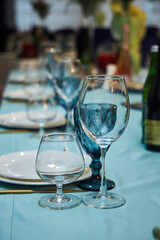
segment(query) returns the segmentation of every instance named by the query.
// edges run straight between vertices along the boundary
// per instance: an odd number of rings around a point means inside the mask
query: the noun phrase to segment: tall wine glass
[[[82,85],[83,77],[83,68],[80,62],[80,60],[76,59],[59,59],[57,62],[55,70],[54,79],[54,88],[57,100],[58,100],[59,104],[63,106],[64,110],[65,108],[67,112],[67,116],[66,131],[68,132],[73,130],[71,122],[71,111],[76,104],[78,100],[80,91]]]
[[[82,202],[79,198],[70,194],[64,194],[62,190],[63,185],[71,183],[77,180],[82,174],[84,170],[84,160],[80,145],[75,134],[63,133],[50,133],[52,134],[47,134],[42,137],[38,151],[36,159],[36,165],[35,167],[38,174],[43,180],[52,184],[55,184],[57,188],[57,193],[45,196],[40,199],[39,203],[42,207],[52,209],[65,209],[72,208],[77,206]]]
[[[78,107],[79,114],[81,123],[84,130],[88,137],[97,144],[98,144],[101,150],[102,174],[100,192],[99,190],[98,194],[92,193],[83,197],[83,203],[90,207],[101,208],[113,208],[118,207],[122,205],[126,202],[125,198],[117,194],[113,193],[107,191],[106,182],[106,168],[105,157],[108,150],[112,143],[116,141],[123,133],[127,125],[129,118],[129,99],[125,81],[123,77],[115,75],[96,75],[94,76],[86,76],[80,95]]]
[[[36,123],[39,127],[39,131],[33,136],[36,137],[41,138],[45,132],[44,129],[46,123],[52,120],[56,117],[56,106],[53,97],[51,97],[40,95],[42,96],[33,96],[28,100],[27,104],[26,115],[27,113],[27,118],[34,123]]]
[[[53,77],[56,64],[57,59],[60,57],[61,52],[60,48],[58,48],[54,42],[49,42],[51,41],[44,43],[41,44],[41,53],[40,57],[41,61],[44,66],[44,67],[47,72],[47,79],[50,85],[51,84],[52,86],[53,82]]]
[[[74,121],[75,131],[84,150],[91,158],[92,160],[90,166],[92,173],[91,177],[81,181],[78,181],[77,184],[80,188],[87,190],[95,191],[99,191],[101,183],[101,174],[100,176],[101,164],[100,159],[101,155],[101,151],[99,145],[98,145],[89,138],[84,131],[81,125],[80,119],[78,113],[78,109],[76,105],[74,108]],[[112,180],[108,179],[106,179],[107,183],[107,189],[109,190],[113,188],[114,188],[115,184]]]

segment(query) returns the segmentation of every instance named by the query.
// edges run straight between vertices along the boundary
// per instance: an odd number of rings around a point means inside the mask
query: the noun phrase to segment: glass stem
[[[66,122],[67,120],[66,125],[66,132],[72,131],[71,130],[71,111],[68,107],[67,112]]]
[[[39,132],[40,136],[43,136],[45,132],[44,130],[45,129],[40,127]]]
[[[101,162],[102,166],[101,179],[101,185],[99,193],[99,195],[104,196],[106,195],[108,191],[107,190],[106,175],[106,153],[108,150],[110,146],[109,144],[107,147],[101,147]]]
[[[101,163],[99,158],[92,158],[92,161],[89,167],[91,168],[92,174],[92,179],[95,180],[100,180],[101,176],[100,178]]]
[[[43,136],[45,132],[44,127],[44,123],[40,123],[39,126],[39,130],[38,135]]]
[[[63,193],[62,188],[62,184],[57,184],[57,193],[56,191],[57,202],[61,203],[63,199],[64,194]]]

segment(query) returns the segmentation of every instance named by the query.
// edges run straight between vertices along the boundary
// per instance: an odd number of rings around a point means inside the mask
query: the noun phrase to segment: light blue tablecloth
[[[73,239],[82,240],[100,240],[153,240],[152,231],[155,226],[160,226],[160,153],[152,152],[145,150],[141,140],[141,111],[137,110],[131,109],[130,120],[127,128],[123,135],[111,147],[107,155],[107,177],[115,181],[116,187],[112,191],[120,194],[126,198],[126,204],[119,208],[107,210],[89,208],[82,204],[75,208],[61,211],[47,210],[38,205],[38,199],[45,194],[41,193],[37,194],[20,194],[0,195],[0,240],[54,240],[69,240]],[[37,149],[40,141],[29,137],[31,133],[5,133],[0,135],[0,150],[1,154],[5,154],[18,151]],[[14,109],[19,110],[23,108],[23,104],[15,104],[7,102],[3,102],[1,112],[8,112]],[[0,189],[6,189],[25,188],[28,186],[23,186],[0,182]],[[141,101],[141,94],[130,94],[131,103],[137,101]],[[74,193],[80,197],[87,193]]]

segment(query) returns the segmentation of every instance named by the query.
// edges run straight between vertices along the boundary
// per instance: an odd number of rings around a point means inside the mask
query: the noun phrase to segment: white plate
[[[38,151],[34,150],[33,151],[29,151],[17,152],[4,155],[0,155],[0,180],[4,182],[17,184],[30,185],[48,185],[49,183],[44,182],[37,174],[35,168],[35,161],[37,152]],[[91,171],[89,167],[89,165],[91,161],[91,159],[87,156],[85,159],[86,163],[86,167],[84,172],[81,177],[76,181],[79,181],[85,179],[91,176]]]
[[[27,120],[26,112],[10,112],[12,113],[2,114],[0,116],[0,125],[4,127],[16,128],[21,129],[39,129],[39,125],[33,122],[28,119]],[[45,128],[49,128],[56,127],[64,125],[66,121],[65,118],[65,112],[61,107],[57,107],[57,112],[56,116],[53,120],[46,123],[44,127]]]
[[[25,89],[10,90],[6,90],[3,94],[3,98],[9,99],[12,100],[21,100],[25,101],[29,100],[30,96],[32,96],[33,92],[35,95],[35,90],[36,92],[37,90],[38,96],[42,96],[47,98],[48,97],[54,96],[53,91],[50,89],[46,89],[42,88],[36,89],[32,87],[29,87]]]
[[[142,92],[143,90],[144,84],[143,83],[133,82],[127,81],[126,83],[128,91],[134,91],[132,92],[137,91]]]
[[[16,71],[12,71],[8,77],[8,82],[19,83],[25,83],[26,81],[26,75],[24,71],[22,70],[14,70]]]
[[[42,78],[46,76],[47,71],[44,69],[40,69],[38,70],[36,66],[32,65],[35,64],[30,62],[29,64],[31,64],[30,67],[28,66],[24,67],[23,69],[23,66],[21,70],[15,70],[10,73],[7,80],[8,82],[13,83],[23,84],[28,82],[28,78],[32,81],[33,81],[38,78],[41,77],[42,77]],[[28,67],[30,68],[29,70]]]

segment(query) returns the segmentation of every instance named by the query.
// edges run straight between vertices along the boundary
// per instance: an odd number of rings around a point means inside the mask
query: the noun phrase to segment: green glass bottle
[[[144,125],[146,116],[145,118],[145,116],[146,106],[148,97],[148,93],[152,83],[154,76],[155,78],[156,73],[158,57],[158,45],[153,45],[151,48],[150,64],[148,73],[144,86],[143,91],[142,106],[143,104],[142,113],[142,141],[144,144],[144,127],[145,127]]]
[[[155,62],[156,60],[155,66],[153,66],[154,70],[153,72],[152,79],[148,81],[151,83],[148,83],[147,89],[146,91],[144,87],[144,100],[146,100],[146,102],[144,101],[143,109],[144,119],[144,142],[146,149],[153,151],[160,151],[160,43],[158,46],[158,53],[156,53],[157,56]]]
[[[81,28],[78,35],[77,40],[78,57],[81,61],[82,65],[83,64],[89,65],[93,63],[93,58],[92,54],[93,50],[93,45],[92,47],[93,43],[92,41],[93,39],[91,38],[91,34],[88,28]]]

